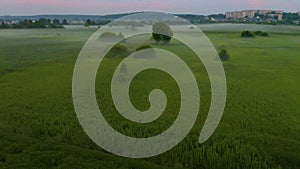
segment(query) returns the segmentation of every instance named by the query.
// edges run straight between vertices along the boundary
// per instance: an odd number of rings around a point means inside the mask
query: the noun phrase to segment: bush
[[[269,36],[269,34],[265,32],[259,31],[255,31],[254,34],[258,36],[267,37]]]
[[[124,39],[125,37],[121,32],[118,34],[111,32],[106,32],[102,33],[99,37],[99,39],[104,40],[114,40],[112,41]]]
[[[131,53],[127,47],[119,43],[115,45],[114,45],[107,54],[106,56],[111,58],[114,57],[126,57],[131,54]]]
[[[241,37],[248,38],[255,38],[255,35],[249,31],[243,31],[241,35]]]
[[[264,32],[259,36],[266,37],[270,36],[269,35],[268,33]]]
[[[258,36],[260,36],[265,32],[259,31],[255,31],[254,34]]]
[[[228,61],[229,60],[229,56],[226,50],[227,49],[221,49],[221,51],[219,53],[219,57],[221,61]]]
[[[135,51],[138,51],[151,48],[153,47],[149,45],[141,45],[143,46],[139,46],[138,49],[137,47]]]

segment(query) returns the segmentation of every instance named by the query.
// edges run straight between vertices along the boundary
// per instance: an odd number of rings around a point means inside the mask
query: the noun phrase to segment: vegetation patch
[[[219,51],[219,57],[221,61],[228,61],[229,59],[229,55],[226,50],[227,49],[222,48],[224,49],[221,49],[220,53]]]
[[[126,57],[131,54],[130,50],[125,46],[119,43],[115,45],[114,45],[107,54],[106,57],[113,58],[120,57],[118,58],[122,57],[120,58]]]
[[[246,38],[255,38],[255,36],[252,32],[245,30],[247,31],[243,31],[241,34],[241,37]]]
[[[256,31],[253,33],[257,36],[267,37],[270,35],[266,32],[260,31]]]
[[[203,169],[239,168],[244,169],[298,169],[300,162],[300,131],[299,114],[300,106],[299,89],[300,79],[299,59],[300,34],[287,27],[280,33],[275,34],[272,38],[257,38],[254,44],[252,40],[245,40],[239,37],[241,29],[231,32],[226,31],[206,33],[214,46],[220,46],[219,50],[224,49],[230,56],[230,62],[223,64],[226,75],[227,85],[227,96],[226,107],[221,121],[217,129],[211,138],[203,144],[199,144],[198,139],[211,104],[211,89],[206,69],[192,51],[175,40],[170,41],[170,45],[159,45],[155,43],[150,43],[153,48],[161,47],[174,53],[182,58],[192,70],[198,83],[201,100],[201,105],[198,118],[189,135],[171,150],[158,156],[145,159],[134,159],[119,157],[99,148],[85,133],[77,119],[72,100],[72,79],[74,64],[82,47],[86,41],[95,31],[90,29],[78,29],[70,30],[62,29],[0,30],[0,72],[5,72],[0,77],[0,168],[24,169],[29,168],[69,168],[138,169]],[[108,123],[118,131],[132,137],[146,138],[160,133],[168,129],[176,119],[180,108],[180,89],[172,77],[162,71],[148,70],[135,77],[130,86],[130,98],[133,105],[139,110],[146,110],[151,106],[149,102],[149,93],[154,89],[161,89],[166,95],[168,101],[166,110],[158,120],[148,124],[137,124],[125,119],[115,108],[110,92],[110,82],[116,68],[127,54],[138,49],[143,44],[149,41],[150,34],[138,41],[129,39],[124,43],[116,45],[111,51],[124,52],[124,57],[117,58],[113,53],[112,57],[103,59],[95,81],[95,93],[99,107]],[[121,67],[119,80],[124,81],[128,79],[129,64]],[[137,44],[128,45],[129,41]],[[264,30],[262,27],[254,30]]]
[[[117,34],[113,32],[105,32],[103,33],[99,36],[100,41],[101,40],[105,40],[105,41],[109,40],[113,41],[120,40],[124,39],[125,37],[121,32],[118,34]]]

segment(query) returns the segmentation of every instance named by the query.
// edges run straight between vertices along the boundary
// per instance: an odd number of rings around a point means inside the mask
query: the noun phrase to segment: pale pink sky
[[[194,13],[199,14],[222,13],[228,11],[246,9],[276,9],[295,12],[300,10],[300,0],[1,0],[0,5],[0,15],[25,15],[48,14],[97,14],[101,15],[103,14],[120,13],[142,11],[160,11],[174,13]]]

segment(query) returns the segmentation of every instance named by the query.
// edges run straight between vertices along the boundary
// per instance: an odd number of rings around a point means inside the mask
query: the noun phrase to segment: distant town
[[[300,25],[300,11],[295,13],[287,12],[282,11],[284,10],[242,10],[240,11],[232,11],[224,13],[207,15],[183,14],[173,14],[177,16],[188,20],[194,24],[209,23],[238,23],[261,24],[270,24],[274,25],[279,24]],[[127,13],[125,14],[118,14],[99,16],[101,15],[47,15],[25,16],[12,16],[8,15],[4,16],[0,16],[0,28],[61,28],[65,25],[83,25],[87,26],[94,25],[104,25],[114,20],[133,13]]]

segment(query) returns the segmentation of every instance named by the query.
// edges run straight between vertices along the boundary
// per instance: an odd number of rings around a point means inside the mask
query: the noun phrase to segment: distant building
[[[226,18],[239,19],[240,19],[245,17],[244,12],[240,11],[235,11],[231,12],[226,12]]]
[[[299,17],[300,15],[300,10],[298,13]]]
[[[279,18],[276,20],[281,21],[283,20],[283,14],[279,14],[278,17]]]
[[[257,10],[244,10],[242,11],[236,11],[230,12],[226,12],[226,18],[238,19],[247,18],[254,18],[256,13],[257,13]]]
[[[262,15],[270,14],[271,13],[283,14],[284,11],[280,10],[257,10],[257,14]]]
[[[242,10],[244,17],[250,18],[254,18],[256,13],[258,12],[255,10],[244,10],[243,12]]]
[[[267,14],[267,16],[279,21],[282,21],[283,19],[283,14],[273,13],[269,14]]]
[[[277,20],[282,20],[283,16],[283,11],[279,10],[244,10],[242,11],[238,11],[226,12],[226,18],[229,19],[243,19],[247,18],[251,19],[255,19],[256,15],[264,15],[273,18]]]
[[[271,11],[269,10],[259,10],[258,9],[257,14],[261,15],[265,15]]]

